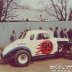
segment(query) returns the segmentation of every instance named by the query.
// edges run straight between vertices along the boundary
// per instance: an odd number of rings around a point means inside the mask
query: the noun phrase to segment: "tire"
[[[72,46],[70,46],[69,48],[69,52],[68,49],[66,52],[65,50],[64,57],[64,58],[72,60]],[[68,54],[67,52],[68,50]]]
[[[72,46],[70,46],[70,51],[69,55],[70,53],[69,59],[71,59],[72,61]]]
[[[15,65],[20,67],[24,66],[28,66],[31,61],[31,57],[30,53],[26,50],[20,50],[15,54],[14,61]]]

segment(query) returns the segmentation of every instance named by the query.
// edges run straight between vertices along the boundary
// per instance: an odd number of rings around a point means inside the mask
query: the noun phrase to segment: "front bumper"
[[[6,59],[6,55],[5,57],[1,51],[0,57],[3,59]]]

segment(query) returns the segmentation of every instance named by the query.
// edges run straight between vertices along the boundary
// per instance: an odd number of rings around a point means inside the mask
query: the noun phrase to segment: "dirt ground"
[[[53,59],[48,59],[38,60],[34,60],[29,66],[25,67],[17,67],[13,66],[8,63],[7,63],[1,59],[0,62],[0,72],[72,72],[72,60],[65,59],[61,58],[55,58]]]

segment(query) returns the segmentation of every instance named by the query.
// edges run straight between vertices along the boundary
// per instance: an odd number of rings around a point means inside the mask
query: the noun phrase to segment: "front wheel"
[[[15,54],[14,61],[17,66],[27,66],[31,61],[31,56],[29,52],[25,50],[21,50],[19,51]]]

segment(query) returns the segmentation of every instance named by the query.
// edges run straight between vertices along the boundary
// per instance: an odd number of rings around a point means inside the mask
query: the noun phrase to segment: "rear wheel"
[[[72,46],[70,46],[70,51],[69,55],[70,53],[69,59],[71,59],[72,61]]]
[[[15,55],[14,60],[15,64],[17,65],[15,66],[27,66],[31,61],[31,56],[29,52],[25,50],[19,50]]]
[[[64,58],[71,59],[72,61],[72,46],[70,46],[68,51],[67,49],[64,54]]]

